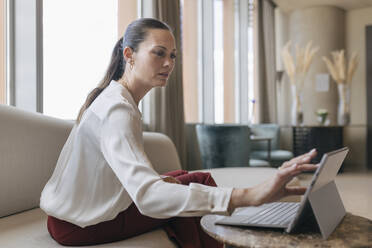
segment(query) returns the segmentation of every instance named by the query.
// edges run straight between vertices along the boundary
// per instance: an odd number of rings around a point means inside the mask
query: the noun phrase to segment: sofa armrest
[[[160,174],[167,172],[181,169],[181,166],[177,151],[175,146],[169,137],[163,134],[154,132],[144,132],[143,134],[144,146],[145,152],[153,166],[156,171]]]

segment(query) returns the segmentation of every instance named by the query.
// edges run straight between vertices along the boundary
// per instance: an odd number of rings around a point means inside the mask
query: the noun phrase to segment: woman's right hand
[[[182,184],[179,180],[174,177],[170,176],[161,176],[162,180],[165,182],[169,183]]]
[[[288,195],[301,195],[305,193],[307,187],[293,186],[286,185],[296,176],[305,171],[310,171],[314,170],[319,166],[316,164],[310,164],[311,159],[315,157],[317,153],[315,149],[314,149],[309,152],[284,163],[278,170],[275,176],[265,182],[251,188],[239,189],[234,189],[232,193],[229,208],[230,214],[236,207],[251,206],[257,206],[266,203],[276,201]]]

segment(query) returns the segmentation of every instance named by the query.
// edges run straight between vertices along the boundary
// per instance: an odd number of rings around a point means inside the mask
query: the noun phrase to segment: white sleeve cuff
[[[207,197],[205,198],[207,206],[207,211],[213,214],[226,215],[231,215],[228,211],[229,203],[230,201],[233,188],[229,188],[217,187],[208,186],[196,183],[190,183],[190,189],[193,190],[201,191],[205,193],[207,193]]]

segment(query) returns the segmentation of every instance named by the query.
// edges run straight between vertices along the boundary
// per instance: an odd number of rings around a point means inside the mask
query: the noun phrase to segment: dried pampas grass
[[[335,51],[331,53],[333,61],[324,56],[322,58],[324,62],[325,62],[330,73],[334,81],[338,84],[350,84],[352,80],[352,78],[355,72],[358,65],[358,56],[356,52],[353,52],[351,57],[348,63],[346,69],[346,61],[344,49],[339,51]]]
[[[348,64],[347,75],[346,82],[350,83],[352,82],[352,78],[355,72],[358,65],[358,60],[359,58],[357,53],[355,52],[353,52]]]
[[[295,51],[295,56],[293,57],[290,52],[291,40],[282,48],[282,58],[284,65],[286,71],[289,77],[292,84],[296,84],[296,77],[301,77],[303,82],[304,78],[309,69],[311,63],[315,54],[319,48],[312,48],[312,41],[308,42],[305,47],[301,47],[296,44]],[[296,58],[294,61],[294,57]]]
[[[284,47],[282,50],[282,57],[285,68],[286,71],[291,81],[291,83],[294,83],[294,80],[296,69],[293,58],[291,55],[289,51],[289,48],[291,44],[290,40]]]

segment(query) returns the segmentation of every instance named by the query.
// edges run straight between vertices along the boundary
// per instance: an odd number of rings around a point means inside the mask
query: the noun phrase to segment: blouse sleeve
[[[189,186],[164,182],[159,175],[153,168],[144,151],[142,136],[141,119],[130,104],[124,102],[111,107],[109,113],[102,121],[101,137],[100,144],[103,155],[109,165],[142,214],[155,218],[167,218],[177,216],[199,216],[207,213],[228,214],[228,206],[231,196],[232,188],[227,188],[213,187],[195,183],[191,183]]]

